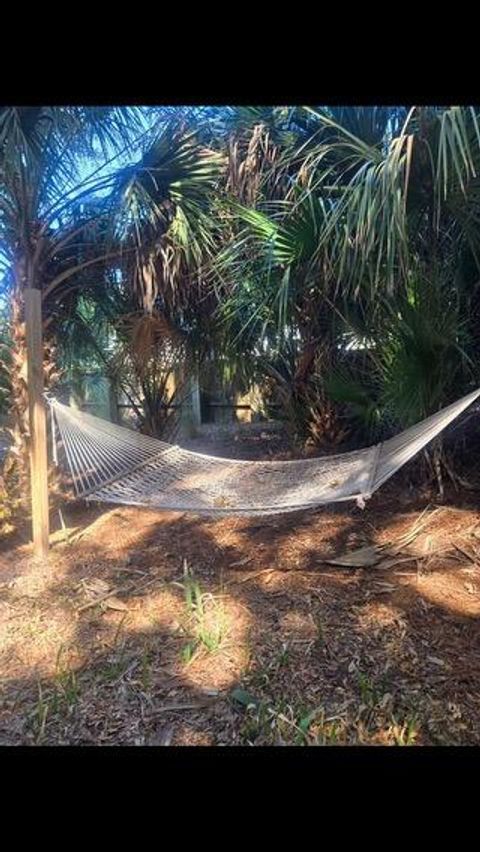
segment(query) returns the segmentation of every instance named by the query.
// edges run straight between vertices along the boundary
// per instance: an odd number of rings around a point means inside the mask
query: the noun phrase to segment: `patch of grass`
[[[277,658],[276,662],[278,667],[282,667],[287,665],[290,659],[290,651],[288,642],[283,642],[281,651]]]
[[[122,632],[126,621],[128,617],[128,613],[125,613],[120,620],[115,632],[113,639],[113,646],[116,647],[120,636]]]
[[[182,649],[181,655],[183,663],[190,663],[199,651],[203,650],[209,653],[217,652],[221,647],[227,632],[227,619],[223,605],[210,593],[203,592],[200,585],[185,562],[184,567],[184,581],[181,585],[183,590],[187,620],[185,630],[190,639]]]
[[[236,705],[244,708],[245,714],[240,729],[241,739],[252,745],[258,742],[268,745],[282,744],[311,746],[318,745],[332,745],[343,739],[344,727],[337,719],[326,719],[324,708],[320,706],[308,711],[301,707],[290,704],[283,700],[274,703],[259,699],[242,688],[237,688],[231,693]]]
[[[324,715],[324,711],[322,707],[319,707],[304,714],[298,719],[297,726],[299,730],[299,733],[296,738],[299,745],[304,743],[309,744],[310,740],[310,736],[309,734],[312,724],[319,715],[322,716],[322,722]]]
[[[344,724],[340,719],[330,718],[326,718],[325,710],[323,706],[319,706],[307,712],[303,711],[298,714],[296,722],[297,733],[294,744],[310,746],[324,746],[337,744],[344,739]]]
[[[271,658],[261,664],[257,662],[255,667],[250,669],[245,678],[245,682],[254,689],[262,690],[266,687],[280,674],[280,670],[288,667],[292,659],[292,651],[288,640],[281,643],[280,650],[272,653]]]
[[[246,708],[245,715],[240,728],[240,738],[247,743],[252,745],[262,737],[263,742],[269,743],[276,740],[279,735],[275,736],[276,720],[276,714],[273,708],[268,706],[267,702],[251,703]]]
[[[275,709],[269,705],[268,701],[260,699],[242,687],[238,687],[230,694],[234,705],[238,709],[243,708],[244,716],[239,731],[241,741],[252,746],[260,737],[264,743],[265,742],[269,743],[272,739],[275,740],[276,715]]]
[[[182,648],[181,655],[182,662],[188,664],[192,659],[194,655],[197,645],[195,641],[190,641]]]
[[[38,699],[33,713],[32,724],[36,745],[40,744],[44,737],[46,724],[49,711],[49,704],[46,700],[40,682],[38,682]]]
[[[112,656],[108,662],[103,665],[99,672],[99,679],[108,683],[118,680],[126,672],[129,665],[129,661],[126,657],[123,649],[122,648],[117,656]]]
[[[415,715],[407,717],[401,724],[392,716],[391,732],[395,745],[400,746],[408,746],[415,745],[419,732],[419,722],[416,716]]]
[[[345,726],[341,721],[333,720],[323,724],[320,731],[316,735],[316,744],[325,746],[328,745],[336,745],[344,742],[344,736]]]
[[[270,675],[267,670],[263,669],[254,669],[249,672],[248,677],[248,685],[254,689],[261,689],[269,685],[271,679]]]
[[[127,670],[130,660],[126,658],[126,654],[125,639],[122,635],[125,624],[128,618],[128,613],[125,613],[120,620],[115,632],[110,648],[118,653],[112,654],[109,659],[102,667],[99,671],[99,676],[101,680],[108,683],[119,679]]]
[[[45,690],[39,680],[37,687],[37,700],[32,713],[29,715],[27,723],[32,729],[36,745],[41,744],[44,738],[47,724],[47,720],[51,720],[66,711],[69,716],[79,701],[80,691],[76,673],[62,659],[65,650],[64,646],[60,646],[57,656],[52,686]]]
[[[378,702],[378,694],[375,686],[372,680],[366,675],[360,671],[358,673],[358,682],[362,703],[366,705],[369,708],[373,708]]]
[[[54,680],[54,684],[53,705],[52,709],[55,713],[60,707],[62,702],[65,704],[68,712],[71,712],[78,702],[80,692],[76,674],[68,665],[62,662],[62,656],[64,652],[64,646],[60,646],[57,656]]]

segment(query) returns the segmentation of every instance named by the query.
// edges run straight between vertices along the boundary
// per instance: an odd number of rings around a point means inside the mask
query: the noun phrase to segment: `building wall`
[[[224,391],[218,382],[199,381],[198,375],[192,375],[184,382],[182,369],[180,366],[177,371],[169,377],[167,388],[169,397],[174,397],[174,403],[179,405],[175,435],[194,438],[196,429],[205,423],[220,425],[232,425],[236,423],[248,423],[263,418],[261,394],[259,388],[254,386],[246,392],[239,391],[229,394]],[[85,375],[75,390],[71,389],[69,403],[75,407],[81,406],[85,410],[102,418],[127,425],[133,425],[133,413],[127,397],[120,395],[116,398],[108,378],[95,375]],[[177,388],[178,397],[173,396]]]

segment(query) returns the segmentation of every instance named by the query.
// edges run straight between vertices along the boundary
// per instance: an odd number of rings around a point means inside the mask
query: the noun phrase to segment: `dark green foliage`
[[[111,372],[121,384],[130,369],[144,385],[137,402],[154,411],[164,390],[163,378],[151,384],[156,359],[136,342],[127,355],[129,322],[143,329],[142,312],[152,316],[153,326],[179,338],[191,364],[216,363],[227,388],[244,387],[250,382],[263,383],[265,395],[287,421],[292,440],[330,446],[379,439],[432,413],[478,384],[480,347],[480,111],[469,107],[280,107],[189,107],[129,113],[125,145],[131,145],[128,164],[116,170],[112,163],[101,194],[78,190],[77,201],[62,205],[60,188],[76,177],[77,157],[93,150],[104,155],[120,137],[121,111],[37,108],[0,111],[2,172],[0,226],[9,246],[21,213],[32,220],[40,213],[45,219],[45,305],[65,369],[89,368]],[[28,174],[17,151],[25,151],[33,193],[14,174]],[[60,157],[60,139],[68,146],[68,157]],[[141,137],[137,147],[131,144],[136,131]],[[53,118],[51,138],[45,129]],[[48,158],[37,156],[47,146]]]

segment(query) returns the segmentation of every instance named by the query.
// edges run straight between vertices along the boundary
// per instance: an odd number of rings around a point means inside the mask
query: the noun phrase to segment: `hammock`
[[[70,407],[52,399],[48,400],[58,426],[65,456],[77,497],[91,501],[136,505],[164,510],[185,511],[210,515],[264,515],[306,509],[338,501],[355,500],[362,508],[366,499],[438,434],[480,395],[479,389],[390,439],[368,448],[342,454],[304,460],[282,461],[246,461],[225,459],[192,452],[147,436]]]

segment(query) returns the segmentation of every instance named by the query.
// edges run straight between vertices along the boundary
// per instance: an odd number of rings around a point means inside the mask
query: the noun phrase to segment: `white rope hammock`
[[[91,501],[137,505],[165,510],[191,511],[197,514],[217,515],[262,515],[305,509],[338,501],[355,500],[363,507],[364,501],[451,422],[480,395],[478,389],[458,401],[389,440],[368,448],[339,455],[292,461],[246,461],[225,459],[196,453],[160,441],[49,399],[59,430],[64,452],[77,497]]]

